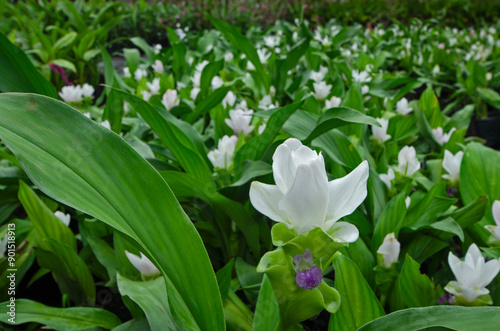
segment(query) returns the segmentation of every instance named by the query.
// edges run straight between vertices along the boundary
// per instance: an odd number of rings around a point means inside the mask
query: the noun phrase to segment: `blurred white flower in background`
[[[139,69],[139,68],[135,71],[134,76],[134,77],[136,81],[140,81],[143,77],[147,77],[147,71],[144,69]]]
[[[231,107],[233,107],[236,101],[236,95],[231,91],[229,91],[226,95],[222,101],[222,104],[225,109],[228,105]]]
[[[317,100],[323,100],[327,98],[332,88],[332,85],[327,85],[326,82],[323,81],[318,83],[313,83],[314,91],[314,95]]]
[[[250,192],[250,200],[253,206],[260,212],[276,222],[281,222],[295,229],[299,232],[306,232],[316,227],[320,227],[335,240],[342,242],[353,242],[360,236],[356,226],[346,222],[336,222],[341,218],[352,213],[364,200],[367,194],[367,183],[369,172],[368,162],[364,161],[350,173],[344,177],[329,181],[326,173],[324,160],[322,155],[303,145],[298,139],[290,138],[278,147],[273,156],[273,174],[276,185],[270,185],[254,181],[251,185]]]
[[[445,170],[449,173],[442,175],[442,177],[449,180],[452,184],[456,184],[459,181],[461,164],[464,153],[461,151],[457,152],[454,156],[449,150],[445,150],[444,154],[444,158],[442,162],[442,166],[444,170]]]
[[[435,129],[432,129],[432,132],[437,141],[440,145],[443,145],[447,143],[451,137],[456,128],[452,128],[449,132],[445,134],[442,127],[439,127]]]
[[[61,220],[61,222],[67,226],[69,226],[71,218],[71,215],[69,214],[64,214],[64,213],[60,211],[56,211],[54,214],[57,218]]]
[[[352,77],[353,81],[361,83],[367,83],[371,81],[372,79],[367,71],[363,71],[353,70],[352,73]]]
[[[229,113],[230,119],[225,119],[225,123],[232,129],[233,129],[235,134],[237,135],[242,132],[244,135],[248,135],[254,128],[254,126],[249,124],[252,120],[253,110],[248,110],[236,109],[234,110],[230,110]]]
[[[160,79],[158,78],[154,78],[152,82],[146,82],[146,85],[149,89],[149,93],[150,91],[151,95],[155,95],[159,93],[160,89]]]
[[[92,98],[93,96],[94,90],[95,92],[94,87],[86,83],[81,87],[82,98],[83,97]]]
[[[208,158],[216,169],[229,169],[231,165],[233,156],[235,149],[237,141],[237,137],[235,136],[227,137],[229,136],[224,136],[219,140],[218,144],[218,148],[214,150],[209,152],[207,156]]]
[[[400,245],[399,241],[395,237],[395,233],[390,233],[386,235],[382,244],[377,251],[379,255],[379,263],[385,268],[389,268],[398,261],[400,250]]]
[[[420,169],[420,163],[416,156],[416,149],[412,146],[406,146],[398,153],[398,160],[399,164],[396,168],[397,171],[404,176],[410,177],[416,172]]]
[[[266,124],[263,124],[259,126],[258,129],[258,133],[259,135],[263,133],[266,127]]]
[[[224,54],[224,58],[225,62],[231,62],[234,58],[234,56],[232,52],[229,52]]]
[[[392,168],[389,168],[387,174],[380,174],[379,176],[382,181],[388,188],[390,191],[392,188],[392,180],[395,179],[395,174]]]
[[[492,206],[492,212],[493,218],[496,224],[497,225],[486,225],[485,228],[491,232],[499,243],[500,241],[500,200],[495,200]]]
[[[177,91],[175,90],[169,90],[171,89],[167,90],[163,96],[162,100],[162,104],[164,105],[167,110],[169,110],[178,105],[179,105],[180,100],[179,99],[177,96]]]
[[[311,71],[310,74],[309,78],[317,83],[323,81],[323,80],[325,76],[329,69],[321,65],[318,71]]]
[[[275,48],[273,47],[279,46],[280,42],[280,37],[278,36],[267,36],[265,37],[264,38],[264,42],[266,46],[270,48]]]
[[[214,76],[211,82],[212,91],[213,90],[215,90],[222,86],[223,86],[224,83],[220,76]]]
[[[109,130],[111,130],[111,126],[109,121],[108,120],[104,120],[106,121],[100,122],[100,125],[108,129]]]
[[[369,91],[370,90],[368,85],[363,85],[361,89],[362,95],[364,95],[368,93]]]
[[[329,100],[325,100],[325,103],[326,109],[335,108],[340,106],[341,102],[342,101],[340,97],[332,96],[333,97]]]
[[[377,140],[381,143],[385,142],[386,141],[391,138],[391,136],[387,134],[388,124],[389,126],[389,121],[386,119],[380,118],[376,118],[377,122],[382,126],[380,127],[372,125],[373,138]]]
[[[159,60],[155,60],[155,62],[152,66],[153,70],[157,73],[163,73],[164,71],[164,67],[163,63]]]
[[[413,111],[413,108],[409,107],[408,102],[408,100],[404,97],[396,103],[396,111],[397,113],[402,115],[406,115]]]
[[[141,252],[140,253],[140,257],[127,251],[125,251],[125,253],[131,264],[140,272],[142,277],[148,277],[155,276],[160,274],[160,272],[152,262]]]
[[[82,100],[82,94],[81,87],[82,86],[79,85],[75,86],[64,86],[59,93],[59,95],[63,101],[71,103],[72,102],[78,102]]]

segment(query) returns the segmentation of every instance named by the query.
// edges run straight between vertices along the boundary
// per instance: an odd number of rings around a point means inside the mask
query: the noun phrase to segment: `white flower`
[[[151,94],[151,95],[155,95],[159,93],[160,89],[160,79],[158,78],[154,78],[152,82],[146,82],[147,87],[148,87]]]
[[[276,88],[274,86],[270,86],[269,92],[271,97],[275,97],[276,93]]]
[[[155,54],[159,54],[162,49],[163,48],[161,44],[155,44],[154,47],[154,52]]]
[[[194,87],[200,87],[200,83],[201,77],[202,72],[197,70],[194,74],[192,78],[191,76],[191,80],[192,82]]]
[[[395,179],[395,174],[392,168],[389,168],[388,173],[386,174],[380,174],[379,176],[381,180],[385,183],[389,190],[391,190],[392,186],[391,180]]]
[[[157,73],[163,73],[164,71],[164,67],[163,63],[159,60],[155,60],[154,66],[153,64],[152,66],[153,70]]]
[[[201,73],[205,67],[205,66],[209,64],[209,61],[205,60],[203,60],[203,61],[197,64],[195,70],[200,72]]]
[[[395,237],[395,233],[390,233],[386,235],[382,244],[376,252],[381,255],[381,263],[385,268],[389,268],[398,261],[400,250],[400,245],[399,241]]]
[[[60,211],[56,211],[54,214],[57,218],[61,220],[61,222],[65,224],[67,226],[69,226],[71,218],[71,215],[69,214],[64,214],[64,213]]]
[[[242,131],[244,135],[248,135],[254,128],[250,123],[252,119],[253,110],[248,110],[237,109],[231,110],[229,112],[230,119],[225,119],[225,123],[232,129],[237,136]]]
[[[148,102],[150,99],[152,95],[149,91],[141,91],[142,96],[144,100]]]
[[[323,81],[323,80],[325,76],[328,71],[328,68],[321,66],[320,67],[319,71],[311,71],[309,78],[317,83]]]
[[[222,101],[222,104],[224,108],[226,108],[228,104],[231,107],[233,107],[236,101],[236,95],[231,91],[229,91],[226,95]]]
[[[200,88],[198,87],[193,87],[193,88],[190,93],[190,96],[193,101],[195,101],[200,91]]]
[[[410,177],[416,172],[420,169],[420,163],[417,158],[415,148],[410,146],[406,146],[398,153],[398,161],[399,163],[396,169],[399,173],[405,176]]]
[[[136,81],[140,81],[142,78],[147,76],[147,71],[143,69],[139,69],[139,68],[135,71],[134,76],[134,77]]]
[[[466,303],[475,301],[480,296],[488,294],[489,290],[485,288],[495,277],[500,270],[500,260],[495,259],[486,262],[479,249],[474,243],[468,249],[464,262],[450,252],[448,258],[448,262],[453,273],[458,281],[451,281],[444,289],[449,292],[459,299],[463,299]]]
[[[413,108],[409,107],[408,104],[408,100],[404,97],[396,103],[396,111],[398,114],[405,115],[410,114],[408,113],[412,112]]]
[[[91,114],[88,112],[82,114],[84,115],[84,116],[90,119],[91,119]]]
[[[318,83],[313,83],[314,91],[314,95],[316,99],[321,100],[326,99],[330,92],[332,88],[332,85],[328,85],[323,81]]]
[[[106,120],[102,122],[101,121],[100,125],[108,129],[109,130],[111,130],[110,122],[107,120]]]
[[[409,195],[405,200],[405,204],[407,209],[409,208],[411,203],[411,199]]]
[[[279,45],[280,43],[280,37],[278,36],[268,36],[264,37],[264,42],[267,47],[272,48],[273,48]]]
[[[186,36],[186,34],[182,29],[178,28],[176,30],[175,28],[175,33],[176,33],[179,39],[180,40],[182,41]]]
[[[235,136],[227,137],[229,136],[225,136],[219,140],[218,144],[218,148],[214,150],[209,152],[207,156],[215,168],[224,169],[229,169],[231,165],[233,156],[235,149],[237,141],[237,137]]]
[[[352,77],[353,81],[361,83],[367,83],[371,81],[372,79],[369,75],[369,73],[365,71],[358,72],[360,71],[357,70],[353,70],[352,73]]]
[[[368,93],[369,91],[369,86],[367,85],[363,85],[361,89],[362,94],[364,95]]]
[[[165,94],[163,95],[162,102],[162,103],[168,111],[169,110],[178,105],[179,105],[180,100],[179,99],[177,96],[177,91],[175,90],[167,90]]]
[[[433,68],[432,73],[433,76],[437,76],[440,72],[440,67],[437,63]]]
[[[461,150],[454,155],[449,151],[445,149],[444,158],[442,164],[443,168],[449,173],[441,176],[449,181],[453,184],[457,183],[460,177],[460,168],[462,160],[464,154]]]
[[[63,101],[68,102],[78,102],[82,100],[82,90],[80,85],[76,85],[78,86],[64,86],[59,93],[59,95]]]
[[[235,108],[239,109],[248,110],[248,108],[247,103],[245,99],[242,100],[242,101],[237,104],[236,104]]]
[[[223,86],[224,83],[222,79],[218,76],[214,76],[211,82],[212,91],[213,90],[215,90],[222,86]]]
[[[500,200],[495,200],[492,206],[492,214],[496,225],[486,225],[485,228],[489,230],[496,238],[499,242],[500,240]]]
[[[328,181],[323,156],[305,146],[298,139],[290,138],[278,147],[273,156],[273,174],[276,185],[270,185],[257,182],[252,182],[250,190],[250,200],[253,206],[260,212],[276,222],[281,222],[301,232],[308,231],[315,227],[320,227],[338,242],[353,242],[359,237],[359,232],[354,225],[344,222],[336,222],[341,218],[352,213],[364,200],[367,194],[367,181],[369,173],[368,161],[364,161],[349,174],[342,178]]]
[[[389,121],[386,119],[380,118],[376,118],[377,122],[382,126],[380,127],[372,125],[373,138],[377,140],[381,143],[385,142],[386,141],[391,138],[391,136],[387,134],[388,124],[389,126]]]
[[[278,103],[277,102],[275,106],[272,102],[272,99],[270,95],[266,95],[259,101],[259,105],[258,108],[261,109],[266,110],[274,108],[279,107]]]
[[[329,100],[325,100],[325,103],[326,109],[335,108],[340,106],[341,102],[342,101],[340,97],[332,96],[333,97]]]
[[[231,62],[234,58],[234,57],[233,53],[229,52],[224,54],[224,58],[225,62]]]
[[[451,137],[451,136],[456,129],[457,128],[452,128],[448,133],[444,134],[443,129],[442,127],[439,127],[435,129],[432,129],[432,132],[435,137],[437,141],[440,145],[443,145],[447,143]]]
[[[258,129],[258,133],[259,135],[263,133],[266,127],[266,124],[263,124],[259,126]]]
[[[160,272],[152,262],[141,252],[140,253],[141,256],[139,257],[127,251],[125,251],[125,253],[131,264],[140,272],[143,277],[147,277],[159,275],[161,273]]]
[[[131,77],[130,69],[128,67],[124,67],[123,70],[123,76],[128,78]]]
[[[93,96],[94,91],[95,91],[93,87],[90,85],[86,83],[81,87],[81,92],[83,97],[92,98]]]
[[[267,61],[272,54],[267,51],[266,49],[262,48],[263,49],[258,49],[257,51],[260,62],[263,64],[267,63]]]

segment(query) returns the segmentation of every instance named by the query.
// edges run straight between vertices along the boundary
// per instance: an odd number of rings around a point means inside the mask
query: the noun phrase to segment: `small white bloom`
[[[271,97],[275,97],[276,93],[276,88],[274,86],[270,86],[270,90],[269,92]]]
[[[152,95],[149,91],[141,91],[142,96],[145,101],[148,102],[149,102],[150,99]]]
[[[147,76],[147,71],[143,69],[139,69],[139,68],[135,71],[134,76],[134,77],[136,81],[140,81],[142,78]]]
[[[163,95],[162,102],[162,103],[168,111],[169,110],[178,105],[179,105],[180,100],[179,99],[177,96],[177,91],[175,90],[167,90],[165,94]]]
[[[266,49],[262,48],[260,49],[257,50],[257,51],[260,62],[263,64],[267,63],[267,61],[272,54],[267,51]]]
[[[444,49],[445,48],[445,44],[443,43],[439,43],[437,47],[439,48],[437,49]]]
[[[487,72],[486,75],[486,80],[489,81],[492,79],[492,73],[491,72]]]
[[[158,44],[154,45],[154,52],[155,54],[159,54],[162,49],[163,48],[161,44]]]
[[[258,129],[258,133],[259,135],[263,133],[266,127],[266,124],[263,124],[259,126]]]
[[[389,121],[386,119],[380,118],[376,118],[377,122],[382,126],[380,127],[376,126],[372,126],[373,137],[381,143],[385,142],[386,141],[391,138],[391,136],[387,134],[388,124],[389,126]]]
[[[131,264],[140,272],[143,277],[147,277],[159,275],[161,273],[160,272],[156,267],[141,251],[140,255],[140,257],[127,251],[125,251],[125,253]]]
[[[222,104],[224,108],[226,108],[228,104],[231,107],[233,107],[236,101],[236,95],[231,91],[229,91],[226,95],[222,101]]]
[[[280,37],[278,36],[267,36],[265,37],[264,38],[264,42],[266,46],[270,48],[275,48],[273,47],[279,46],[280,42]]]
[[[392,180],[395,179],[395,174],[392,168],[389,168],[388,173],[386,174],[380,174],[379,177],[385,184],[388,188],[390,191],[392,188]]]
[[[451,281],[444,289],[454,295],[459,301],[465,301],[466,304],[475,301],[479,296],[486,295],[490,292],[486,287],[495,277],[500,270],[500,260],[495,259],[485,262],[485,260],[476,244],[472,244],[469,248],[463,261],[450,252],[448,258],[448,262],[453,273],[458,281]]]
[[[205,60],[203,60],[203,61],[197,64],[195,70],[200,72],[201,73],[205,67],[205,66],[209,64],[209,61]]]
[[[496,224],[497,225],[486,225],[485,228],[489,230],[494,236],[496,240],[500,241],[500,200],[495,200],[492,206],[492,212],[493,218]]]
[[[448,179],[451,183],[456,184],[460,177],[460,170],[462,159],[464,154],[461,150],[454,155],[449,151],[445,149],[444,158],[442,164],[443,168],[449,173],[442,175],[443,178]]]
[[[368,72],[364,71],[359,72],[358,70],[354,70],[353,69],[352,74],[353,81],[361,83],[367,83],[371,81],[373,79],[370,77]]]
[[[327,85],[326,82],[323,81],[318,83],[313,83],[314,90],[314,94],[315,98],[319,100],[323,100],[326,99],[330,92],[332,88],[332,85]]]
[[[332,96],[333,97],[329,100],[325,100],[325,103],[326,109],[335,108],[340,106],[341,102],[342,101],[340,97]]]
[[[260,212],[276,222],[281,222],[301,232],[306,232],[316,227],[320,227],[335,240],[339,242],[354,242],[360,236],[356,226],[346,222],[336,222],[341,218],[352,213],[363,201],[367,194],[367,183],[369,172],[368,162],[364,161],[349,174],[344,177],[329,181],[326,172],[323,156],[305,146],[298,139],[290,138],[278,147],[273,156],[273,174],[276,185],[270,185],[257,182],[252,182],[250,190],[250,200],[253,206]]]
[[[381,261],[382,266],[389,269],[392,265],[398,261],[400,250],[400,245],[399,241],[395,237],[395,233],[390,233],[386,235],[382,244],[376,252],[381,255]]]
[[[186,37],[186,34],[182,29],[178,28],[174,30],[176,31],[175,32],[181,41]]]
[[[231,165],[233,156],[235,149],[237,141],[237,137],[235,136],[227,137],[229,136],[225,136],[219,140],[218,144],[218,148],[208,153],[208,158],[216,169],[229,169]]]
[[[59,93],[59,95],[63,101],[68,102],[78,102],[82,100],[82,90],[80,85],[76,85],[78,86],[64,86]]]
[[[211,82],[212,91],[213,90],[215,90],[222,86],[223,86],[224,83],[222,79],[218,76],[214,76]]]
[[[437,63],[433,68],[432,73],[433,76],[437,76],[440,72],[440,67]]]
[[[456,128],[452,128],[448,133],[444,134],[443,129],[442,127],[439,127],[435,129],[432,129],[432,132],[436,139],[439,144],[442,145],[446,144],[448,142]]]
[[[128,67],[124,67],[123,70],[123,76],[128,78],[131,77],[130,69]]]
[[[362,94],[364,95],[368,93],[369,91],[369,86],[367,85],[363,85],[361,89]]]
[[[67,226],[69,226],[71,218],[71,215],[69,214],[64,214],[64,213],[60,211],[56,211],[54,214],[61,222]]]
[[[154,78],[152,82],[146,82],[147,87],[148,87],[151,94],[151,95],[155,95],[159,93],[160,89],[160,79],[158,78]]]
[[[416,172],[420,169],[420,163],[417,158],[415,148],[411,146],[406,146],[398,153],[398,161],[399,163],[396,169],[398,172],[404,176],[410,177]]]
[[[407,209],[409,208],[411,203],[411,199],[409,195],[405,200],[405,204]]]
[[[225,62],[231,62],[234,58],[233,53],[229,52],[224,54],[224,58]]]
[[[190,96],[193,101],[195,101],[200,91],[200,88],[198,87],[193,87],[193,88],[190,93]]]
[[[410,114],[408,113],[412,112],[413,108],[409,107],[408,102],[408,100],[404,97],[396,103],[396,111],[398,114],[405,115]]]
[[[163,63],[159,60],[155,60],[155,62],[152,66],[153,70],[157,73],[163,73],[164,71],[164,67]]]
[[[323,66],[320,66],[319,70],[317,71],[311,71],[309,78],[317,83],[323,81],[323,80],[325,76],[329,69]]]
[[[250,123],[252,119],[253,110],[248,110],[237,109],[231,110],[229,112],[230,119],[225,119],[225,123],[232,129],[237,136],[242,131],[244,135],[248,135],[254,128]]]
[[[95,91],[93,87],[90,85],[86,83],[81,87],[81,92],[83,97],[92,98],[93,96],[94,91]]]
[[[90,119],[91,119],[91,114],[88,112],[82,114],[84,115],[84,116]]]
[[[193,77],[190,78],[192,82],[194,87],[200,87],[200,84],[202,72],[197,70],[194,74]]]
[[[188,59],[188,63],[189,67],[191,67],[194,61],[194,58],[193,57],[189,57]]]
[[[178,81],[176,83],[176,89],[179,91],[186,87],[187,86],[184,82]]]
[[[102,122],[101,121],[100,125],[108,129],[109,130],[111,130],[110,122],[107,120],[106,120]]]
[[[239,109],[248,110],[248,108],[247,103],[245,99],[242,100],[242,101],[237,104],[236,104],[235,108]]]

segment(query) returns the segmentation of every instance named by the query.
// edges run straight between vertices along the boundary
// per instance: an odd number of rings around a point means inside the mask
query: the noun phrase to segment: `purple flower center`
[[[311,251],[307,248],[303,254],[296,255],[293,259],[295,265],[294,268],[296,272],[296,281],[297,285],[304,289],[310,290],[320,285],[323,277],[321,269],[315,265],[313,260]]]
[[[456,192],[457,191],[455,187],[451,187],[446,191],[447,195],[452,196],[454,196]]]

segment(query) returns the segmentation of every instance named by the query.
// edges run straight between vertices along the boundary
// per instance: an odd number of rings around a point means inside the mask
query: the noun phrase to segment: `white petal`
[[[345,222],[337,222],[325,230],[336,242],[349,243],[355,242],[359,236],[359,232],[357,228],[352,224]]]
[[[367,194],[367,181],[369,174],[369,169],[368,162],[365,160],[355,169],[350,173],[342,178],[336,179],[328,183],[329,198],[327,216],[327,220],[331,220],[335,221],[343,217],[352,213],[364,200]]]
[[[299,165],[297,168],[294,181],[292,186],[287,193],[279,203],[279,208],[287,213],[289,221],[297,228],[302,228],[312,226],[320,226],[324,223],[327,209],[328,199],[328,182],[321,178],[315,177],[315,171],[312,166],[306,165]]]
[[[273,161],[272,166],[274,179],[277,185],[284,195],[289,189],[292,186],[295,175],[295,165],[292,159],[291,151],[287,144],[280,144],[276,150],[273,156]]]
[[[500,200],[495,200],[492,207],[492,211],[493,217],[498,227],[499,225],[500,227]]]
[[[250,192],[249,191],[250,200],[254,208],[264,215],[277,222],[287,223],[287,215],[282,211],[278,208],[279,201],[283,198],[283,194],[280,190],[276,185],[269,185],[254,181],[251,185]]]
[[[500,270],[500,261],[498,260],[491,260],[487,262],[486,262],[482,269],[475,285],[475,286],[480,288],[482,287],[486,287],[496,276]]]

